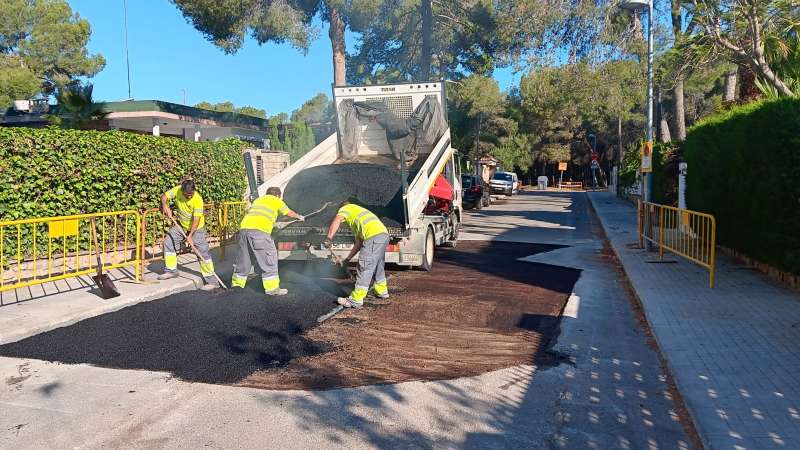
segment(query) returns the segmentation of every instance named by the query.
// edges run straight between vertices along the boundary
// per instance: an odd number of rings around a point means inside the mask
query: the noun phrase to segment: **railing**
[[[230,201],[228,202],[223,202],[219,211],[219,220],[220,252],[221,258],[225,258],[226,245],[231,237],[237,232],[240,223],[247,211],[248,207],[248,202],[244,201]]]
[[[583,190],[583,182],[578,182],[564,181],[559,183],[559,189],[574,190]]]
[[[91,220],[95,220],[99,245],[104,271],[129,266],[134,268],[136,279],[140,279],[147,263],[163,259],[162,243],[165,233],[172,225],[157,207],[140,212],[130,210],[67,216],[4,221],[0,221],[0,292],[85,275],[96,270],[96,255],[91,233]],[[238,229],[239,224],[247,209],[249,203],[242,201],[232,201],[219,204],[208,203],[204,205],[208,244],[219,244],[221,248],[221,258],[225,257],[225,245]]]
[[[116,211],[110,212],[6,221],[0,222],[0,292],[85,275],[96,271],[96,250],[92,236],[92,220],[94,219],[103,268],[107,270],[130,266],[134,268],[136,280],[140,279],[141,222],[139,213],[135,211]]]
[[[645,240],[658,247],[662,259],[665,250],[681,256],[709,270],[709,284],[712,289],[715,281],[716,223],[714,215],[647,202],[640,202],[638,210],[639,245],[643,247]]]

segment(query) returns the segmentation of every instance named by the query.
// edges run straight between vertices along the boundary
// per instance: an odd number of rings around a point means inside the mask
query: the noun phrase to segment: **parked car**
[[[489,188],[479,176],[467,174],[462,174],[462,189],[463,187],[462,203],[465,208],[471,208],[480,209],[485,206],[489,206],[491,202],[491,193]]]
[[[490,183],[492,193],[497,194],[512,195],[517,193],[518,188],[517,177],[515,173],[497,171],[494,175]]]

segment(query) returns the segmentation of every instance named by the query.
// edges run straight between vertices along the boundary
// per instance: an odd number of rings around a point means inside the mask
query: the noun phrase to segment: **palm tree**
[[[92,98],[93,92],[93,84],[88,84],[84,85],[78,84],[66,86],[56,93],[56,97],[58,104],[58,115],[54,122],[61,127],[79,129],[84,127],[88,122],[102,118],[106,114],[104,111],[104,103],[95,103]]]

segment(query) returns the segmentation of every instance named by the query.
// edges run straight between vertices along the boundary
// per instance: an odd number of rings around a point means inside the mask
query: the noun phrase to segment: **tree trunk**
[[[739,86],[739,101],[742,103],[746,103],[758,99],[760,96],[760,92],[755,84],[755,75],[750,69],[744,66],[739,66],[738,72]]]
[[[757,56],[751,64],[753,71],[758,72],[764,80],[777,89],[782,95],[790,97],[794,96],[794,92],[789,87],[769,66],[767,62],[763,57]]]
[[[430,77],[432,62],[432,41],[433,27],[432,0],[422,0],[420,6],[420,12],[422,20],[422,43],[420,63],[420,81],[429,81]]]
[[[737,73],[736,69],[732,69],[726,73],[725,86],[724,103],[731,103],[735,102],[736,98]]]
[[[659,132],[659,142],[671,142],[671,133],[669,127],[668,121],[668,117],[664,114],[662,96],[661,91],[659,88],[657,101],[658,101]]]
[[[634,39],[641,42],[645,40],[643,32],[643,25],[641,20],[641,16],[638,12],[634,11],[632,13],[631,11],[633,23],[633,28],[632,32]]]
[[[666,117],[662,116],[660,120],[659,127],[660,127],[659,134],[659,138],[660,142],[666,143],[671,141],[671,133],[669,127],[668,121],[667,121]]]
[[[679,73],[677,76],[676,83],[673,89],[673,95],[674,99],[673,104],[674,108],[673,113],[675,121],[676,138],[681,141],[686,138],[685,112],[684,99],[684,83],[683,74]],[[680,0],[671,0],[671,19],[675,45],[677,46],[682,42],[684,35],[682,27],[682,13]]]
[[[680,141],[684,140],[686,137],[685,110],[684,101],[684,82],[682,79],[678,79],[673,90],[674,102],[674,113],[676,137]]]
[[[332,46],[332,54],[334,74],[334,86],[343,86],[347,85],[346,77],[345,54],[345,25],[337,8],[329,6],[329,35]]]
[[[619,147],[617,157],[617,164],[621,166],[621,162],[624,160],[625,152],[622,143],[622,118],[618,116],[618,145]]]

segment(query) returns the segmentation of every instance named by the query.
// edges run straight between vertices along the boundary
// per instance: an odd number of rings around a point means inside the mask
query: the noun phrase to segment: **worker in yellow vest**
[[[389,243],[389,235],[387,229],[377,216],[368,210],[356,204],[351,199],[343,202],[335,217],[331,223],[324,244],[327,248],[331,246],[333,237],[338,230],[342,221],[346,222],[352,231],[355,238],[355,244],[349,254],[342,262],[346,265],[358,252],[358,271],[354,289],[347,298],[338,298],[337,303],[345,307],[360,308],[374,279],[373,287],[377,297],[384,299],[389,297],[387,281],[384,270],[386,250]]]
[[[281,198],[281,190],[277,187],[271,187],[266,190],[266,195],[255,200],[240,224],[239,236],[238,240],[239,248],[231,283],[233,287],[244,288],[252,265],[250,256],[251,250],[258,268],[261,272],[263,288],[268,296],[278,296],[287,294],[288,290],[280,287],[280,282],[278,268],[278,254],[271,233],[278,217],[284,215],[303,221],[304,217],[289,209]]]
[[[187,245],[194,245],[202,258],[200,262],[200,270],[206,284],[200,289],[207,290],[213,290],[219,286],[214,274],[214,266],[210,254],[205,231],[204,204],[200,193],[196,191],[195,181],[188,179],[163,194],[161,198],[161,210],[167,217],[176,219],[178,225],[171,227],[164,239],[163,247],[165,267],[164,273],[158,277],[159,281],[178,277],[177,262],[177,250],[184,239],[185,233]],[[170,201],[174,201],[177,207],[174,211],[170,208]]]

